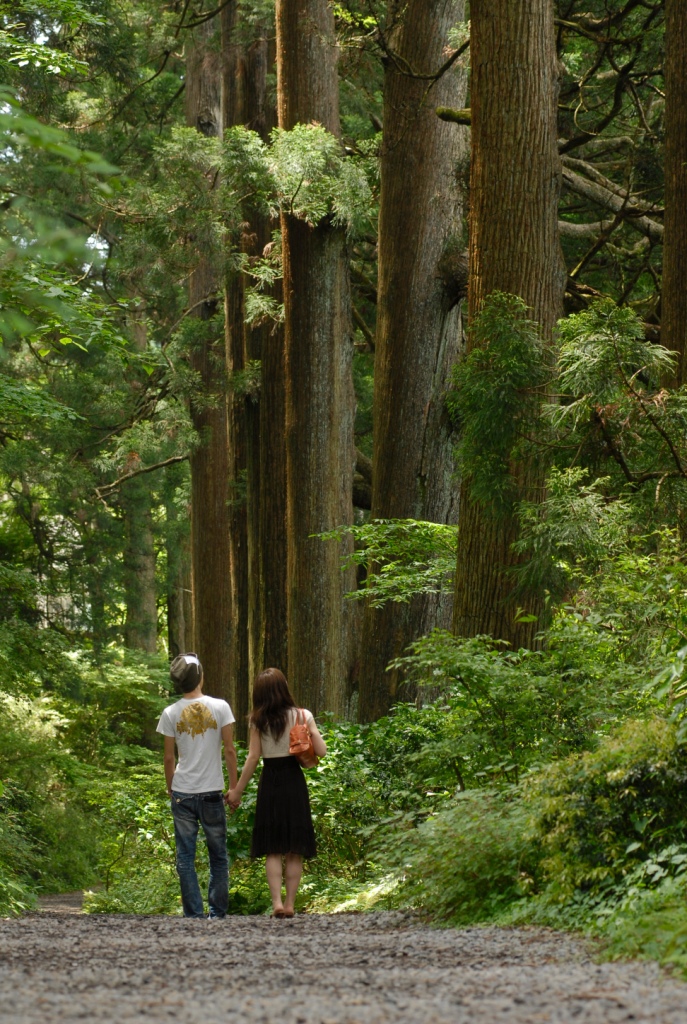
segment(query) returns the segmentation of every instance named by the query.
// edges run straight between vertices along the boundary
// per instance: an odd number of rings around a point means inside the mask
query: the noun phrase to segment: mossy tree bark
[[[687,7],[683,0],[666,0],[665,11],[666,20],[665,31],[666,54],[665,59],[665,207],[661,304],[661,344],[675,352],[678,360],[675,383],[682,384],[685,380],[685,355],[687,348]]]
[[[464,0],[442,0],[434,6],[430,17],[422,0],[413,0],[388,15],[400,19],[388,42],[397,59],[387,60],[384,83],[384,139],[381,158],[381,197],[379,223],[379,268],[374,390],[374,448],[371,518],[413,518],[445,523],[457,522],[458,492],[449,426],[444,400],[450,369],[458,355],[462,335],[459,305],[467,280],[457,281],[452,270],[462,249],[462,199],[457,177],[458,164],[468,156],[467,131],[438,119],[435,106],[463,107],[465,100],[465,72],[454,67],[429,88],[429,81],[403,71],[430,76],[445,63],[449,32],[464,16]],[[380,610],[365,608],[359,691],[359,713],[363,722],[377,718],[397,699],[398,672],[386,672],[387,665],[414,639],[438,625],[450,626],[452,601],[428,595],[407,605],[391,604]]]
[[[288,673],[298,700],[316,713],[326,708],[340,714],[344,709],[349,653],[349,639],[342,595],[346,582],[340,570],[341,545],[333,541],[323,542],[315,535],[352,520],[353,434],[352,342],[350,319],[350,292],[344,232],[325,221],[313,227],[287,213],[282,217],[285,319],[287,513],[288,561],[287,604],[289,656]],[[336,42],[332,9],[326,0],[277,0],[278,125],[286,130],[315,120],[336,136],[340,136]]]
[[[229,470],[224,338],[221,326],[217,326],[218,294],[221,284],[217,269],[209,259],[202,259],[189,279],[189,306],[198,322],[198,339],[190,355],[191,366],[199,375],[203,393],[192,406],[193,423],[201,438],[201,444],[191,456],[192,504],[191,536],[194,620],[194,646],[204,667],[207,693],[231,700],[232,658],[231,634],[232,620],[230,574],[230,532],[228,480]],[[186,42],[187,54],[185,99],[187,124],[209,136],[221,134],[221,75],[218,19],[212,19],[188,31]]]
[[[523,0],[515,5],[508,0],[473,0],[471,7],[471,76],[472,144],[470,204],[469,283],[469,318],[474,318],[488,295],[496,290],[522,296],[546,338],[551,337],[557,318],[561,315],[565,276],[556,225],[560,176],[556,126],[558,80],[552,0]],[[454,609],[454,630],[461,637],[489,634],[517,646],[533,646],[542,604],[537,594],[517,594],[510,570],[517,560],[511,548],[519,533],[516,517],[496,518],[469,498],[469,480],[463,483]],[[541,465],[515,466],[523,495],[535,501],[543,495],[544,475]],[[516,621],[518,605],[535,617],[531,622]],[[468,350],[472,343],[468,331]]]

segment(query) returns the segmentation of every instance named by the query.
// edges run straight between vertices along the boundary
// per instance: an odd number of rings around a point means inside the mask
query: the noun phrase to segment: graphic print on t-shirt
[[[209,709],[201,702],[194,702],[186,707],[182,712],[176,726],[177,733],[188,733],[193,737],[202,735],[209,729],[217,729],[217,722]]]

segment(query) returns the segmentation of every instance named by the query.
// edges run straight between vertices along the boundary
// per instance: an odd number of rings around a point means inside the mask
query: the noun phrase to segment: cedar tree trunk
[[[665,230],[663,244],[663,262],[661,312],[661,343],[677,354],[676,383],[681,384],[685,379],[685,356],[687,337],[687,6],[683,0],[666,0],[665,55]]]
[[[120,489],[125,522],[124,581],[126,605],[126,615],[124,631],[126,647],[155,654],[157,643],[157,599],[155,570],[156,564],[152,518],[150,485],[145,477],[141,476],[125,482]]]
[[[456,172],[459,162],[468,155],[467,131],[438,119],[435,106],[463,107],[465,103],[465,73],[454,66],[428,91],[428,81],[402,73],[408,66],[421,75],[434,73],[445,62],[449,30],[464,17],[464,0],[440,0],[429,17],[424,0],[410,0],[388,42],[399,60],[386,62],[384,86],[384,139],[381,160],[381,197],[379,223],[379,267],[374,389],[374,450],[372,488],[372,519],[408,518],[450,523],[457,521],[458,491],[448,419],[444,400],[449,372],[458,355],[461,337],[459,303],[462,287],[447,272],[461,251],[462,207]],[[437,625],[450,626],[452,600],[429,596],[405,605],[388,603],[383,609],[366,608],[361,660],[359,717],[365,722],[384,714],[397,696],[398,672],[388,673],[385,667],[415,639]]]
[[[200,402],[191,405],[193,422],[202,442],[191,457],[192,501],[191,529],[194,621],[194,647],[204,667],[207,693],[231,700],[231,668],[233,653],[230,642],[232,621],[231,612],[227,416],[224,376],[224,340],[221,329],[207,323],[218,314],[218,273],[210,260],[202,260],[189,279],[189,306],[199,322],[198,339],[191,353],[191,366],[199,374],[204,393]],[[185,95],[187,124],[209,136],[221,134],[219,47],[216,43],[216,20],[210,20],[191,30],[187,38],[187,67]]]
[[[522,296],[546,338],[550,338],[561,311],[565,278],[557,228],[560,169],[556,140],[557,72],[552,1],[548,0],[473,0],[471,7],[471,56],[472,160],[471,165],[469,275],[469,316],[473,319],[488,295],[496,290]],[[462,490],[453,629],[460,637],[488,634],[517,646],[532,646],[538,622],[516,622],[518,605],[538,617],[542,607],[537,595],[516,594],[509,568],[517,561],[511,547],[518,533],[515,517],[497,519],[470,500],[468,479]],[[515,468],[524,496],[535,501],[543,495],[544,469],[525,464]]]
[[[264,615],[260,513],[260,408],[257,396],[230,387],[228,406],[231,499],[231,571],[233,620],[232,635],[235,654],[233,673],[234,703],[239,735],[243,738],[249,709],[252,678],[263,668]],[[267,99],[267,76],[270,58],[274,64],[274,50],[268,43],[267,30],[258,28],[259,37],[247,46],[237,39],[237,9],[232,5],[222,12],[224,68],[223,79],[223,118],[225,127],[242,124],[266,137],[276,121],[276,109],[270,114]],[[230,378],[246,369],[250,360],[261,360],[263,328],[252,329],[244,323],[244,277],[230,272],[225,283],[225,327],[227,371]],[[250,256],[260,255],[269,238],[269,225],[263,215],[248,209],[242,238],[234,240]],[[284,420],[277,425],[283,444]],[[282,496],[282,508],[285,501],[285,484]]]
[[[325,708],[339,714],[344,709],[349,657],[348,617],[343,608],[344,576],[340,570],[341,544],[321,541],[316,534],[352,521],[352,482],[354,462],[353,427],[352,349],[349,277],[344,233],[326,221],[312,227],[288,214],[282,214],[285,313],[287,522],[288,550],[287,607],[290,681],[298,700],[316,714]],[[315,120],[336,136],[340,136],[336,42],[332,10],[326,0],[277,0],[278,125],[286,130]]]

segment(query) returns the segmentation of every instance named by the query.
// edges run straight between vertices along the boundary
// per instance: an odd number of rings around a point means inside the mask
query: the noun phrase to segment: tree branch
[[[621,216],[632,227],[655,243],[663,242],[664,226],[642,214],[642,207],[627,193],[614,186],[615,191],[583,177],[565,165],[562,171],[563,182],[573,192]]]
[[[364,319],[354,304],[352,304],[352,313],[353,319],[363,335],[370,350],[373,354],[375,351],[375,339]]]
[[[578,223],[562,220],[558,221],[559,232],[561,236],[577,238],[584,238],[598,235],[603,232],[607,231],[610,225],[614,223],[614,219],[585,223]]]
[[[456,123],[463,125],[471,125],[471,108],[456,109],[444,107],[436,107],[436,113],[437,117],[444,121]]]
[[[560,149],[560,153],[565,153],[586,143],[589,139],[600,135],[603,131],[615,118],[621,112],[623,104],[623,96],[632,70],[639,56],[642,47],[638,46],[633,57],[624,67],[620,69],[614,93],[613,103],[611,109],[590,132],[582,127],[580,134],[567,141]]]
[[[356,449],[356,460],[355,469],[357,473],[361,475],[366,482],[370,485],[372,484],[372,475],[373,467],[372,460],[358,449]]]
[[[123,483],[132,478],[155,471],[166,466],[179,463],[188,460],[189,454],[174,456],[155,464],[132,471],[121,476],[111,483],[100,487],[95,487],[95,493],[98,499],[102,501],[114,491]]]

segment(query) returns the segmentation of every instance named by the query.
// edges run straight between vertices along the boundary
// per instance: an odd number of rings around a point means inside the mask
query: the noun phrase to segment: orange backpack
[[[318,758],[314,751],[312,740],[305,720],[305,716],[302,709],[297,709],[296,717],[296,721],[290,732],[290,737],[289,754],[293,756],[298,760],[302,767],[309,768],[318,764]],[[302,714],[303,722],[299,721]]]

